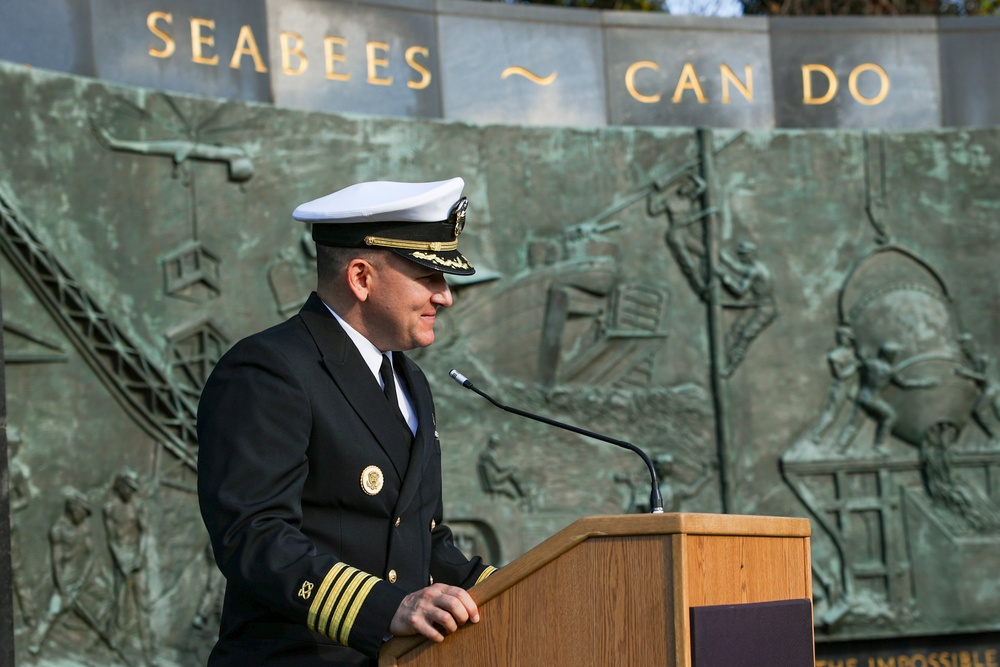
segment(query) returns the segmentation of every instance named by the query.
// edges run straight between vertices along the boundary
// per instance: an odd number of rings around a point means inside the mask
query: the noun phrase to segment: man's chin
[[[413,338],[407,346],[398,348],[401,351],[413,350],[428,347],[435,341],[435,335],[432,331],[428,333],[423,333]]]

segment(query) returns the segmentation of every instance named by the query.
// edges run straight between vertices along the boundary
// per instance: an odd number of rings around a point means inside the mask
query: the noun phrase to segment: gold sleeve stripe
[[[316,598],[310,608],[307,623],[311,629],[346,645],[353,624],[369,592],[380,579],[342,563],[338,563],[326,574]]]
[[[487,566],[486,568],[477,579],[476,584],[480,583],[487,578],[497,571],[497,568],[491,566]]]
[[[367,597],[371,590],[379,580],[374,577],[369,577],[363,584],[357,594],[356,599],[352,605],[348,614],[344,621],[340,634],[344,638],[340,641],[346,645],[355,621],[357,617],[363,602]]]
[[[346,619],[353,611],[356,616],[357,610],[364,598],[359,600],[355,598],[355,593],[369,575],[359,571],[355,570],[341,592],[330,622],[330,627],[327,633],[328,636],[347,645],[347,634],[343,630]]]
[[[346,645],[352,627],[369,592],[380,579],[342,563],[337,563],[326,575],[310,608],[307,623],[309,628]]]
[[[352,580],[354,573],[358,571],[350,566],[342,565],[339,572],[335,578],[333,584],[319,613],[316,626],[312,628],[316,631],[326,636],[332,636],[329,627],[331,623],[333,609],[343,594],[344,587]]]
[[[316,631],[316,620],[326,598],[331,584],[336,577],[346,566],[342,563],[337,563],[325,576],[310,606],[307,622],[308,627]]]

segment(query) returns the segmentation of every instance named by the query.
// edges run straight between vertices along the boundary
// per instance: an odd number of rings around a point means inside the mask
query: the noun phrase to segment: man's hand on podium
[[[436,642],[441,642],[445,637],[467,622],[478,623],[480,619],[477,605],[463,588],[441,584],[434,584],[430,586],[407,595],[402,601],[391,622],[389,630],[393,636],[400,636],[420,634]]]

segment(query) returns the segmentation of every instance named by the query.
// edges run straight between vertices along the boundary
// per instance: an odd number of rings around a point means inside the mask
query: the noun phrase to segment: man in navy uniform
[[[471,275],[475,270],[457,249],[467,207],[461,178],[429,183],[363,182],[297,207],[292,217],[311,224],[317,247],[318,288],[292,319],[240,341],[220,360],[204,388],[199,407],[199,500],[218,564],[227,582],[219,639],[209,659],[209,665],[372,665],[382,643],[391,636],[420,634],[437,641],[467,622],[479,622],[479,611],[466,590],[495,571],[478,558],[469,559],[453,544],[451,532],[442,522],[440,444],[430,389],[423,372],[401,352],[433,343],[436,311],[453,303],[444,274]]]

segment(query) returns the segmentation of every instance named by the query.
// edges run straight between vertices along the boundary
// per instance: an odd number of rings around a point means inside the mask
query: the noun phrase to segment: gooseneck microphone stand
[[[617,446],[631,451],[639,455],[645,463],[648,469],[651,481],[650,512],[656,514],[663,513],[663,502],[654,466],[650,458],[643,450],[629,442],[612,438],[607,436],[509,406],[500,403],[486,393],[477,388],[469,379],[456,370],[452,369],[449,374],[453,379],[464,387],[483,397],[495,406],[507,412],[563,429]]]

